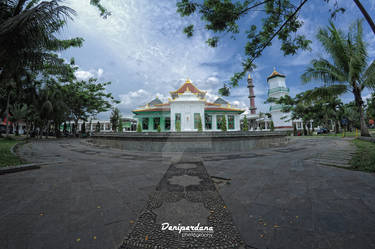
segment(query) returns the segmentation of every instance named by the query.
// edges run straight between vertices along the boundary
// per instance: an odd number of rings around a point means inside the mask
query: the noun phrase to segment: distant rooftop
[[[220,105],[228,104],[228,102],[223,99],[219,97],[220,98],[218,98],[213,102],[216,104],[222,104]]]
[[[162,101],[158,98],[153,99],[150,103],[149,101],[148,105],[152,106],[160,104],[162,104]]]

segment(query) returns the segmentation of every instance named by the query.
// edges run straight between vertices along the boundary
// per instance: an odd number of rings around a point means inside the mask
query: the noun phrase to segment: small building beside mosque
[[[217,98],[213,103],[206,100],[206,92],[199,89],[188,79],[180,88],[175,91],[170,92],[171,97],[167,103],[163,103],[160,99],[156,98],[145,105],[133,110],[134,116],[141,125],[143,132],[155,132],[159,129],[164,132],[185,131],[198,131],[199,123],[202,123],[202,131],[221,131],[221,125],[225,116],[227,131],[240,131],[240,114],[245,111],[232,105],[222,98]]]

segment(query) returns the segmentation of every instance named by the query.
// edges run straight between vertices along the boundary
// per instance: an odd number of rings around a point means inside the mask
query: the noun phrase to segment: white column
[[[205,120],[204,116],[205,118],[204,112],[202,113],[203,112],[200,113],[202,124],[202,130],[205,131],[206,130],[205,127]]]
[[[217,130],[216,123],[217,122],[216,119],[216,114],[212,114],[212,130],[215,131]]]
[[[239,115],[235,115],[235,130],[238,131],[240,130],[240,116]]]
[[[170,130],[172,131],[176,131],[175,126],[175,115],[171,113],[170,120],[171,125]]]

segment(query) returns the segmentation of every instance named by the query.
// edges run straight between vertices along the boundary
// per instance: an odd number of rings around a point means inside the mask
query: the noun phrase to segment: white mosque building
[[[157,98],[145,105],[133,110],[135,117],[141,125],[142,131],[146,132],[165,131],[165,132],[172,131],[198,131],[200,124],[202,125],[202,131],[221,131],[221,124],[225,119],[226,125],[228,131],[240,131],[240,115],[244,110],[237,108],[221,98],[217,98],[214,102],[208,102],[205,97],[207,93],[199,89],[188,79],[180,88],[175,91],[170,92],[171,97],[167,103],[163,103]]]
[[[161,131],[165,132],[174,131],[198,131],[199,122],[201,123],[203,131],[221,131],[221,124],[225,116],[227,131],[237,131],[241,130],[241,124],[244,110],[230,104],[222,98],[218,98],[213,102],[208,102],[205,97],[207,92],[199,89],[188,79],[179,89],[170,92],[171,97],[167,103],[163,103],[160,99],[156,98],[147,104],[132,111],[139,124],[144,132],[152,132]],[[256,131],[267,131],[271,130],[272,122],[275,131],[292,131],[294,125],[298,131],[303,129],[302,120],[291,120],[291,114],[282,112],[282,106],[274,103],[270,104],[268,113],[256,112],[254,89],[253,81],[249,74],[247,81],[248,82],[250,105],[250,114],[246,116],[249,124],[249,130]],[[277,99],[290,93],[286,85],[286,76],[274,70],[267,78],[268,88],[268,97]]]

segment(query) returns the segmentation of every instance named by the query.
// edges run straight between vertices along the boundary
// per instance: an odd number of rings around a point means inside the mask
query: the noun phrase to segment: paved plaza
[[[34,249],[85,248],[111,249],[128,248],[202,248],[317,249],[360,249],[375,248],[375,175],[346,169],[354,148],[349,140],[333,138],[293,138],[287,146],[255,150],[245,153],[144,153],[128,152],[107,147],[92,146],[87,140],[71,139],[34,141],[20,147],[17,153],[30,162],[43,163],[40,169],[0,175],[0,248]],[[203,226],[213,226],[213,238],[183,238],[175,231],[161,231],[160,226],[164,222],[194,226],[199,223]]]

